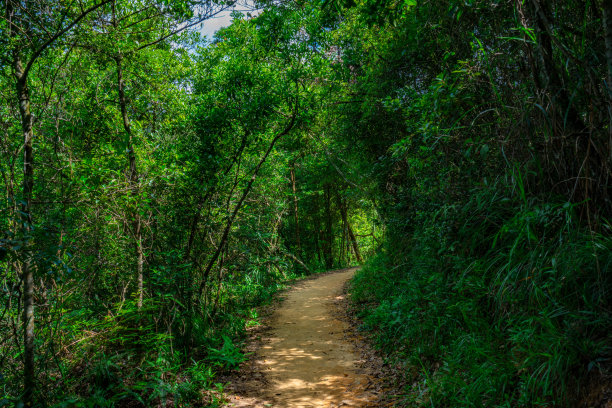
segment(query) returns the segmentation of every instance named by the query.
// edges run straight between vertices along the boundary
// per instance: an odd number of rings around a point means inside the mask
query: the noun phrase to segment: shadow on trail
[[[257,369],[263,377],[260,383],[266,388],[259,392],[260,405],[248,401],[242,405],[233,401],[232,406],[267,406],[278,408],[345,407],[373,407],[369,402],[375,399],[366,391],[372,381],[370,377],[358,371],[357,365],[359,358],[353,352],[353,346],[344,340],[343,335],[348,325],[332,316],[333,301],[340,293],[345,282],[352,277],[356,269],[348,269],[324,275],[318,278],[304,282],[288,292],[282,305],[275,313],[271,321],[271,328],[267,335],[263,345],[258,351]],[[249,401],[249,392],[245,392],[239,399]]]

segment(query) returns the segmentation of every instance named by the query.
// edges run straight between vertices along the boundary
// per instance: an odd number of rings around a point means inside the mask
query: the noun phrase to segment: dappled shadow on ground
[[[257,358],[252,362],[247,374],[251,378],[242,378],[242,384],[235,383],[232,387],[231,407],[268,406],[281,408],[332,407],[374,407],[376,380],[357,367],[361,362],[353,350],[353,346],[343,339],[348,324],[333,317],[330,308],[334,308],[334,300],[339,295],[343,285],[353,274],[355,270],[344,270],[305,282],[286,294],[286,300],[270,320],[270,329],[261,336],[258,346]]]

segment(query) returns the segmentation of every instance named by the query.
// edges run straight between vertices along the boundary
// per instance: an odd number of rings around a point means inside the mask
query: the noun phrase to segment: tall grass
[[[495,185],[476,188],[465,203],[423,213],[415,221],[415,232],[407,237],[390,228],[385,249],[359,272],[352,283],[352,297],[363,319],[363,327],[372,334],[378,346],[399,362],[406,364],[406,375],[412,384],[406,391],[406,406],[465,407],[527,407],[574,406],[589,373],[609,370],[612,353],[612,306],[610,269],[612,261],[612,243],[609,226],[602,227],[603,234],[595,234],[580,227],[572,203],[546,202],[527,197],[521,188],[512,188],[501,181]]]

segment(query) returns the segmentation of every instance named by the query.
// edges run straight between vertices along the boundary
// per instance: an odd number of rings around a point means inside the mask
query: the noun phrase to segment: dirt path
[[[334,300],[340,295],[344,283],[354,275],[356,269],[348,269],[324,275],[319,278],[303,282],[287,293],[285,300],[272,317],[270,329],[257,353],[256,369],[242,386],[242,395],[235,394],[230,397],[230,407],[274,407],[279,408],[326,407],[371,407],[374,396],[367,391],[373,380],[358,368],[359,357],[353,353],[353,346],[342,339],[348,325],[333,316]]]

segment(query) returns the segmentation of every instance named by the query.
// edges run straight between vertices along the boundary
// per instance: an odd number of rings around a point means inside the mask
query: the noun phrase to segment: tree
[[[110,1],[103,0],[85,9],[60,6],[48,9],[45,2],[20,3],[9,0],[5,1],[5,22],[7,30],[2,42],[9,45],[6,49],[8,54],[2,55],[2,60],[11,61],[14,78],[15,96],[18,101],[23,141],[23,175],[20,212],[21,234],[24,248],[28,248],[33,226],[31,207],[34,179],[33,121],[29,83],[30,72],[41,56],[60,39],[68,35],[90,14]],[[26,253],[19,266],[23,283],[23,315],[22,319],[24,335],[24,401],[26,408],[34,405],[35,374],[34,359],[35,354],[34,345],[34,266],[31,261],[31,255]],[[46,13],[39,13],[45,8]]]

